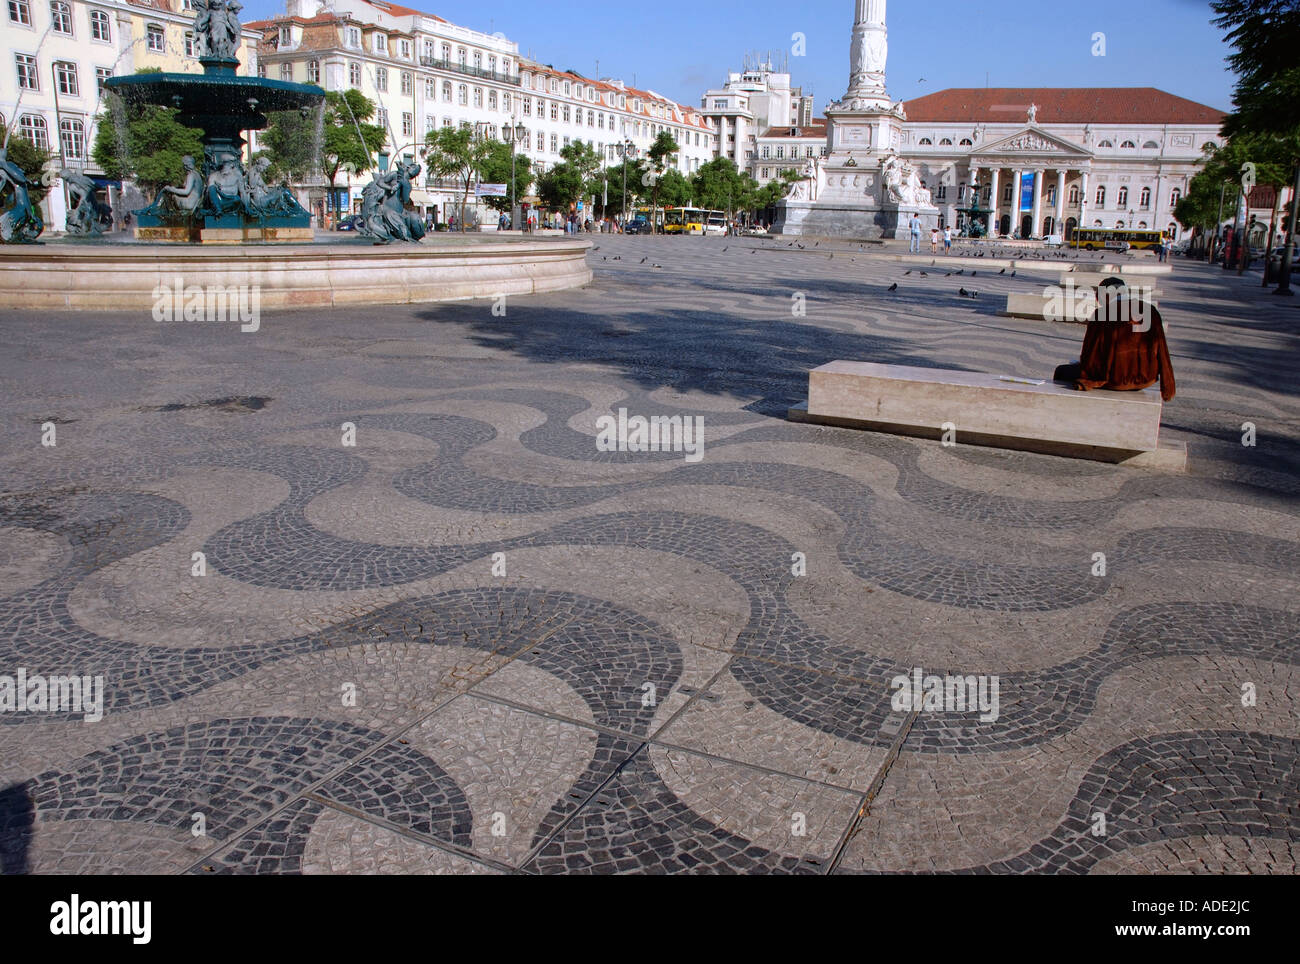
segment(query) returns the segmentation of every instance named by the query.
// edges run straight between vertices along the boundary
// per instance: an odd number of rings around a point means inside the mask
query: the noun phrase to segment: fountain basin
[[[593,277],[585,259],[592,242],[584,240],[439,239],[418,244],[374,245],[359,241],[329,243],[219,246],[65,243],[0,248],[0,307],[16,309],[111,310],[153,310],[162,289],[220,286],[228,289],[243,285],[258,287],[262,308],[335,307],[435,302],[563,290],[588,284]]]

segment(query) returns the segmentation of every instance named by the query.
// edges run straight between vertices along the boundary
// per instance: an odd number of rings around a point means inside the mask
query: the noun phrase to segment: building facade
[[[916,165],[945,226],[961,227],[977,195],[980,209],[993,211],[988,225],[997,236],[1033,237],[1070,236],[1075,226],[1159,230],[1177,239],[1184,233],[1172,212],[1204,160],[1204,153],[1220,144],[1221,111],[1153,88],[977,88],[945,90],[905,103],[900,152]]]
[[[106,179],[92,156],[97,118],[103,108],[102,85],[107,78],[151,67],[169,72],[202,72],[192,32],[195,14],[189,0],[7,0],[3,18],[5,55],[11,63],[0,74],[0,122],[13,126],[13,136],[23,136],[38,147],[55,153],[50,168],[68,167],[86,174],[110,194],[110,203],[116,200],[117,182]],[[61,182],[55,182],[41,205],[43,217],[52,232],[64,229],[67,200]],[[245,28],[240,52],[241,72],[249,73],[256,69],[257,32]]]
[[[729,73],[723,87],[707,90],[701,99],[701,112],[717,134],[717,156],[730,158],[741,171],[752,171],[760,150],[759,138],[771,131],[784,128],[813,126],[813,97],[803,94],[801,87],[792,87],[790,73],[776,70],[770,61],[747,63],[742,71]]]
[[[791,170],[802,171],[810,160],[826,157],[828,151],[826,122],[824,118],[814,118],[810,124],[769,128],[756,136],[754,157],[750,159],[748,171],[761,186],[780,178],[782,171]]]
[[[265,77],[318,84],[329,92],[355,88],[375,103],[379,114],[372,120],[388,131],[381,157],[417,159],[427,134],[437,128],[469,125],[486,137],[505,140],[506,131],[522,125],[524,136],[515,143],[519,162],[539,174],[559,161],[563,147],[581,139],[599,152],[607,166],[620,163],[623,143],[645,151],[662,129],[671,132],[682,149],[672,163],[686,175],[713,156],[716,138],[700,112],[647,90],[634,89],[614,79],[595,80],[520,58],[518,45],[499,34],[484,34],[413,9],[375,0],[337,0],[327,8],[317,0],[289,0],[285,15],[247,25],[260,33],[259,67]],[[465,185],[427,177],[411,199],[425,215],[442,220],[458,206]],[[342,197],[345,210],[359,210],[360,190],[372,175],[342,172],[328,193],[323,182],[306,200],[319,216],[325,213],[326,197]],[[481,218],[484,214],[473,205],[467,217]]]

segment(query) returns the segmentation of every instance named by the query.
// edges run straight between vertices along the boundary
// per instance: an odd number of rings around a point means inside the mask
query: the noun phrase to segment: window
[[[483,89],[480,87],[473,87],[473,106],[480,109],[483,105]]]
[[[809,145],[805,147],[805,156],[811,159],[814,155],[814,150],[813,146]]]
[[[543,152],[545,148],[545,133],[541,130],[537,130],[536,143],[538,152]]]
[[[1177,238],[1178,227],[1176,223],[1170,222],[1166,229],[1166,235],[1171,240],[1176,240]]]
[[[348,67],[348,71],[349,83],[352,88],[359,88],[361,84],[361,68],[359,62],[349,62]]]
[[[1099,148],[1113,148],[1113,143],[1109,140],[1102,140],[1098,145]]]
[[[49,150],[48,130],[45,119],[41,115],[26,114],[21,117],[19,123],[19,134],[36,147],[42,150]]]
[[[468,85],[462,84],[457,87],[457,103],[462,106],[468,106],[469,100]]]
[[[550,136],[550,149],[551,153],[558,153],[558,135],[553,132]]]
[[[165,48],[165,37],[163,28],[155,24],[148,24],[146,30],[146,45],[148,50],[158,52],[162,52]]]
[[[433,131],[436,126],[436,117],[430,115],[426,115],[425,122],[425,126],[426,134]]]
[[[509,113],[512,111],[512,104],[513,102],[511,93],[507,92],[502,94],[502,110]]]
[[[25,26],[32,26],[30,7],[27,0],[9,0],[8,5],[8,14],[10,22]]]
[[[464,67],[467,63],[467,56],[468,56],[466,48],[462,47],[457,47],[457,57],[460,66]]]
[[[60,140],[62,153],[66,159],[83,159],[85,155],[85,132],[83,120],[76,118],[65,118],[60,121]]]
[[[451,63],[451,47],[449,43],[443,43],[441,46],[441,59],[445,62]]]
[[[493,111],[498,110],[498,92],[494,89],[489,89],[488,94],[488,108]]]
[[[402,135],[405,137],[411,137],[414,133],[414,119],[412,113],[408,112],[403,112],[402,117]]]
[[[1172,208],[1178,204],[1181,199],[1181,190],[1178,188],[1174,188],[1171,193],[1170,200],[1170,207]]]
[[[445,128],[450,128],[454,126],[452,118],[448,117],[444,117],[442,121],[442,126]]]
[[[497,63],[495,55],[489,55],[488,60],[488,70],[495,73],[497,69]]]
[[[1130,140],[1124,140],[1121,144],[1121,149],[1136,149],[1136,145],[1134,141]]]
[[[58,91],[61,95],[74,96],[79,96],[79,83],[75,63],[69,62],[56,61],[54,65]]]
[[[293,67],[292,63],[286,62],[280,65],[279,71],[281,80],[286,81],[292,81],[293,77]]]
[[[320,64],[319,60],[309,60],[307,66],[307,79],[310,84],[319,84],[321,75]]]
[[[111,28],[109,16],[105,12],[97,10],[91,10],[89,17],[92,39],[98,41],[111,42]]]
[[[923,138],[918,142],[919,146],[932,146],[933,142],[930,138]]]
[[[761,168],[760,173],[761,178],[765,180],[770,178],[770,168],[763,167],[765,168]]]
[[[1098,207],[1104,208],[1106,199],[1106,189],[1104,185],[1100,185],[1097,189],[1095,198],[1095,202]]]
[[[387,38],[385,34],[376,32],[373,36],[373,49],[377,52],[387,52]]]
[[[550,105],[550,117],[552,121],[558,121],[559,113],[559,108],[557,102],[552,102]]]
[[[1143,187],[1140,197],[1139,205],[1143,209],[1149,209],[1151,198],[1151,189],[1148,187]]]
[[[1159,144],[1153,140],[1149,140],[1143,144],[1143,149],[1159,149]]]
[[[1096,228],[1102,228],[1103,224],[1101,220],[1097,219],[1098,220],[1094,220],[1093,225]]]
[[[938,200],[946,200],[946,186],[941,184],[937,188],[937,194],[936,196]]]
[[[598,112],[597,117],[597,125],[599,129],[603,130],[605,126],[605,116],[603,112]]]
[[[383,107],[379,107],[377,110],[377,117],[378,125],[387,130],[389,126],[389,114],[387,109]]]
[[[411,45],[409,40],[401,39],[399,43],[400,56],[405,59],[411,59]]]
[[[1080,189],[1078,185],[1074,185],[1070,188],[1068,197],[1070,205],[1078,205],[1080,198]]]
[[[565,96],[571,96],[571,83],[566,80],[563,84],[563,91]]]
[[[39,77],[36,56],[22,54],[15,54],[17,70],[18,86],[22,89],[39,91]]]
[[[450,81],[445,81],[442,83],[441,94],[442,101],[449,103],[452,101],[452,85]]]
[[[402,95],[411,95],[413,92],[413,76],[411,72],[406,71],[402,71],[400,78],[400,87]]]
[[[594,111],[588,110],[587,113],[587,126],[591,127],[595,126],[594,121]]]
[[[962,138],[959,142],[959,146],[973,146],[973,141],[969,138]]]
[[[570,136],[563,136],[563,147],[566,148],[570,146]]]
[[[361,32],[359,27],[348,27],[346,33],[346,41],[348,46],[354,48],[361,48]]]
[[[1056,185],[1048,185],[1046,192],[1046,203],[1050,206],[1055,206],[1056,202]]]
[[[53,32],[72,36],[73,30],[71,9],[69,5],[61,0],[54,0],[50,4],[52,27]]]
[[[785,150],[784,145],[777,145],[775,150],[775,154],[776,158],[781,159],[785,157]]]
[[[1129,192],[1127,187],[1125,185],[1119,189],[1117,199],[1117,207],[1121,208],[1125,207],[1128,203]]]
[[[1125,226],[1125,222],[1121,220],[1117,220],[1115,225],[1116,229],[1123,229]]]
[[[97,90],[102,91],[104,82],[112,76],[112,68],[96,67],[95,72]]]
[[[1008,203],[1011,201],[1012,193],[1012,184],[1006,184],[1003,188],[1003,203]]]
[[[192,59],[198,56],[195,37],[192,31],[187,31],[184,35],[184,48],[185,56]]]
[[[266,65],[263,63],[259,63],[257,67],[257,74],[259,78],[265,79],[267,75],[266,70]]]
[[[571,107],[567,104],[563,106],[563,121],[566,123],[570,123],[571,119]]]
[[[476,49],[473,53],[473,67],[477,70],[481,70],[483,65],[482,58],[482,52]]]
[[[284,47],[288,47],[292,46],[292,27],[289,25],[282,25],[279,29],[278,45]]]
[[[388,89],[388,72],[386,67],[377,67],[374,73],[376,90],[386,92]]]

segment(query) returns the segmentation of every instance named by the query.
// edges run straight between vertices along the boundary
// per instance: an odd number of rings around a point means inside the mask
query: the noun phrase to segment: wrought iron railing
[[[459,63],[460,62],[428,57],[421,55],[420,64],[425,67],[443,70],[515,86],[521,86],[521,82],[518,76]]]

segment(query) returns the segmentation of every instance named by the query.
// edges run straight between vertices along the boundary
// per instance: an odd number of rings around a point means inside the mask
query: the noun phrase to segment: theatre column
[[[999,178],[1000,170],[995,167],[991,169],[991,188],[989,205],[990,209],[989,220],[989,236],[993,238],[998,232],[999,218],[998,214],[1000,198],[999,193]]]
[[[1063,169],[1058,170],[1053,233],[1064,237],[1064,198],[1067,176],[1067,171]]]
[[[1029,233],[1030,237],[1038,236],[1041,232],[1042,196],[1044,171],[1040,169],[1034,171],[1034,197],[1032,211],[1031,229]]]
[[[1087,226],[1086,222],[1088,198],[1088,171],[1084,170],[1081,174],[1080,214],[1078,227],[1082,228]]]
[[[1020,229],[1021,205],[1021,186],[1023,178],[1023,170],[1018,168],[1013,170],[1009,232],[1013,238]]]

